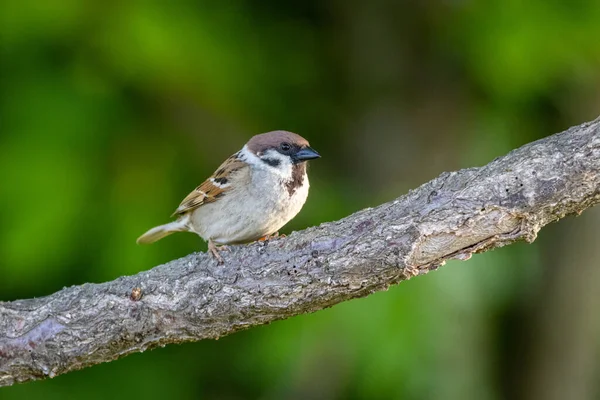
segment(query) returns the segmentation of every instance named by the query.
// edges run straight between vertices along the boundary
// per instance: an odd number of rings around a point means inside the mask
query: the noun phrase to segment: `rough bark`
[[[234,247],[224,254],[226,265],[221,267],[205,253],[195,253],[133,276],[121,277],[111,282],[70,287],[46,297],[0,303],[0,386],[54,376],[166,344],[217,338],[250,327],[322,309],[352,298],[362,297],[401,281],[437,268],[449,259],[467,260],[471,255],[521,240],[532,242],[540,228],[571,213],[579,213],[600,201],[600,118],[524,146],[482,167],[446,173],[389,203],[363,210],[341,220],[327,223],[273,241]]]

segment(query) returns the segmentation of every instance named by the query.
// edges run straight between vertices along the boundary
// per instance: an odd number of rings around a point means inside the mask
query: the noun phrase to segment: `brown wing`
[[[172,216],[185,214],[205,204],[213,202],[227,193],[231,188],[231,180],[233,175],[243,168],[248,168],[248,164],[242,161],[238,157],[238,152],[226,159],[212,176],[205,181],[187,196],[184,199]]]

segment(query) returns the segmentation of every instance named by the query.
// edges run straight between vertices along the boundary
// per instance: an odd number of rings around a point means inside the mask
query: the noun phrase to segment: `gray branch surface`
[[[598,119],[524,146],[482,167],[446,173],[391,202],[358,212],[339,221],[331,222],[264,243],[236,246],[223,254],[226,264],[221,266],[205,253],[195,253],[133,276],[121,277],[111,282],[69,287],[46,297],[0,303],[0,386],[50,377],[119,358],[128,354],[168,344],[216,338],[258,325],[325,308],[349,299],[361,297],[437,268],[450,259],[466,260],[473,254],[522,240],[533,242],[540,228],[569,214],[579,213],[600,201],[600,123]]]

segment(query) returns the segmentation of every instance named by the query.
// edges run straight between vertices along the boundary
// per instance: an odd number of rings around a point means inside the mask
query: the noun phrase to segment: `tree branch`
[[[520,240],[533,241],[540,228],[571,213],[579,213],[600,201],[600,118],[517,149],[483,167],[446,173],[393,201],[374,208],[363,210],[343,219],[294,233],[285,239],[234,247],[224,254],[226,265],[221,267],[205,253],[195,253],[133,276],[121,277],[111,282],[70,287],[46,297],[0,303],[0,386],[54,376],[166,344],[221,337],[246,328],[322,309],[352,298],[362,297],[414,276],[433,270],[449,259],[467,260],[471,255]]]

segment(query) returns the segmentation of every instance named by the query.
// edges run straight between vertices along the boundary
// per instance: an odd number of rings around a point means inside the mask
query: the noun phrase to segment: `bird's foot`
[[[218,246],[211,240],[209,240],[208,243],[208,250],[217,261],[218,264],[220,265],[224,264],[224,261],[219,252],[222,251],[228,251],[229,249],[226,245]]]

